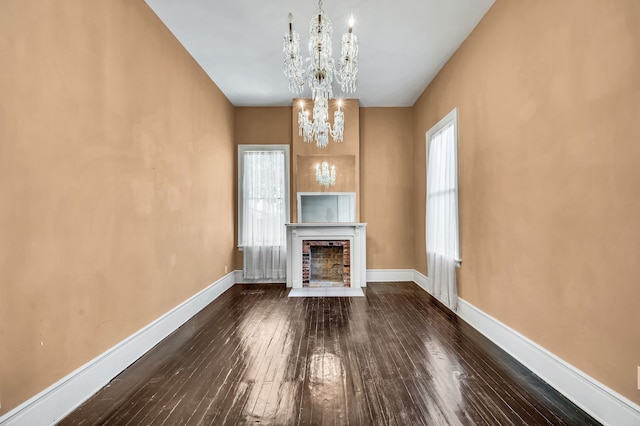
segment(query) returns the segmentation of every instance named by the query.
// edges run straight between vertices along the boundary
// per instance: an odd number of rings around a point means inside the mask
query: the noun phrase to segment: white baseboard
[[[429,286],[429,280],[427,276],[416,270],[413,271],[414,277],[413,281],[421,287],[427,292],[431,295],[433,293]]]
[[[410,269],[368,269],[366,272],[366,282],[409,282],[414,281],[414,270]],[[280,280],[245,280],[241,270],[236,270],[235,273],[236,284],[250,284],[258,282],[261,283],[283,283],[286,281]]]
[[[579,370],[521,334],[475,307],[463,299],[459,298],[457,314],[464,320],[475,328],[533,372],[593,417],[604,424],[620,426],[633,425],[640,425],[640,407],[636,404]]]
[[[414,269],[368,269],[366,272],[366,282],[399,282],[414,281]]]
[[[236,270],[225,276],[143,328],[33,397],[12,410],[0,418],[0,426],[18,426],[49,425],[59,421],[108,383],[121,372],[228,289],[235,284]]]
[[[368,269],[366,272],[366,282],[410,282],[414,281],[414,269]],[[258,282],[261,283],[284,283],[284,280],[245,280],[241,270],[236,270],[236,284],[250,284]]]
[[[468,323],[566,397],[597,420],[606,425],[625,426],[640,425],[640,406],[614,391],[511,328],[472,305],[462,298],[458,298],[457,315]],[[426,291],[430,293],[428,277],[415,270],[415,282]]]

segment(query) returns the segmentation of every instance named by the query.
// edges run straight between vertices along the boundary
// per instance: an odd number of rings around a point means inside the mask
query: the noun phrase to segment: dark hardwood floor
[[[437,302],[414,283],[369,283],[364,298],[288,298],[284,285],[236,285],[117,377],[111,383],[62,421],[61,425],[219,425],[224,424],[325,425],[586,425],[598,423]]]

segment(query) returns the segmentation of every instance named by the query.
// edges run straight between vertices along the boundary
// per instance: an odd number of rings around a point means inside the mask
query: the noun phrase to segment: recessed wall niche
[[[292,108],[292,148],[291,153],[292,163],[292,190],[291,194],[292,210],[292,222],[297,223],[297,192],[350,192],[356,194],[356,222],[360,222],[360,191],[359,180],[360,170],[359,163],[360,159],[359,138],[360,133],[359,122],[359,99],[349,99],[343,100],[342,109],[344,113],[345,125],[343,142],[337,143],[330,139],[328,145],[324,148],[317,148],[315,141],[307,143],[299,136],[297,119],[300,108],[298,100],[294,98]],[[316,182],[315,166],[323,161],[336,165],[336,185],[325,187]],[[333,112],[337,109],[332,100],[329,106],[329,115],[331,123],[333,123]],[[305,99],[306,109],[311,109],[311,99]]]

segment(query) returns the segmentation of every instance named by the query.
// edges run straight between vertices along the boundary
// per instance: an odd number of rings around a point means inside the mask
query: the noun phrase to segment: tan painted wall
[[[367,223],[367,269],[398,269],[413,268],[414,213],[413,190],[413,121],[412,108],[360,108],[361,193],[361,221]]]
[[[415,268],[425,273],[424,248],[425,131],[455,106],[459,107],[460,199],[463,267],[459,270],[460,296],[636,403],[640,403],[640,391],[636,390],[637,367],[640,363],[639,255],[640,241],[640,119],[640,2],[634,0],[498,1],[415,104],[414,162],[416,215]]]
[[[291,144],[292,136],[292,107],[235,107],[234,130],[234,138],[237,144]]]
[[[223,276],[225,265],[233,265],[234,227],[234,174],[233,107],[142,0],[75,1],[8,0],[0,3],[0,230],[0,370],[1,414],[28,399]]]
[[[292,107],[236,107],[234,118],[234,137],[236,145],[243,144],[286,144],[291,145],[292,137]],[[234,173],[235,178],[234,183],[234,206],[237,206],[237,172],[237,148],[236,150],[234,164]],[[235,269],[242,270],[242,252],[236,249],[235,254]],[[237,246],[237,210],[234,210],[234,225],[236,248]]]
[[[292,173],[292,191],[291,195],[292,213],[292,222],[297,222],[297,191],[306,191],[314,184],[309,178],[308,169],[298,172],[298,166],[300,165],[306,168],[311,161],[322,161],[323,156],[330,160],[332,156],[355,156],[355,170],[350,172],[342,171],[353,184],[348,184],[349,192],[356,192],[356,221],[360,222],[360,137],[359,114],[359,101],[355,99],[345,99],[343,103],[344,120],[345,124],[343,142],[335,143],[330,138],[328,146],[319,149],[314,141],[306,144],[298,132],[298,114],[300,106],[298,100],[294,100],[292,110],[292,149],[291,153]],[[330,103],[329,108],[330,121],[333,125],[334,105]],[[305,100],[307,111],[312,108],[309,100]],[[318,187],[318,192],[328,192],[324,188]],[[312,156],[313,159],[298,158]]]

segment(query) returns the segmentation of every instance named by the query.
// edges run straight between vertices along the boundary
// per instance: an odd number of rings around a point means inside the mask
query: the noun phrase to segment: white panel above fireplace
[[[351,223],[355,222],[356,213],[355,196],[355,192],[298,192],[297,196],[298,216],[299,223]]]

